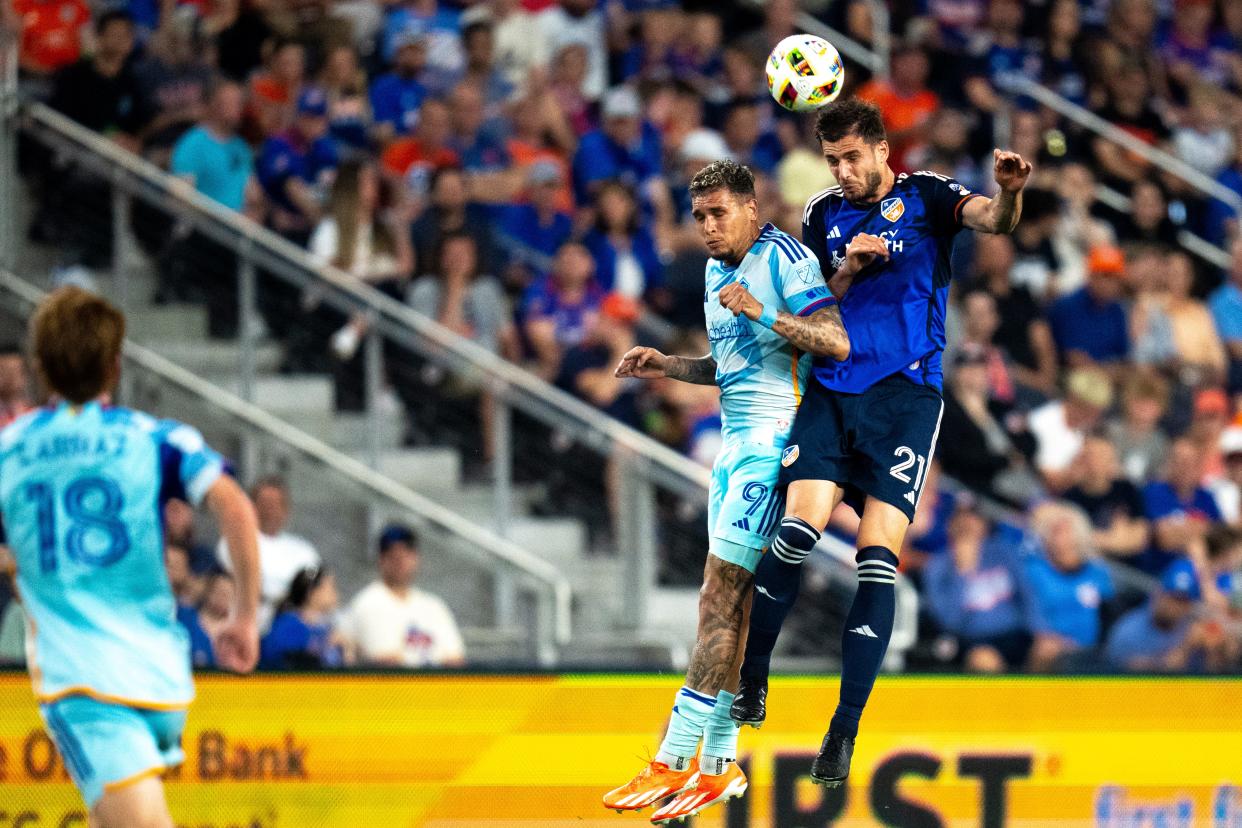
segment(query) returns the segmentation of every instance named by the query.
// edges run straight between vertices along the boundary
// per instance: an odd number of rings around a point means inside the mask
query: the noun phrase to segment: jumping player
[[[784,504],[776,489],[780,455],[786,445],[809,369],[808,351],[834,361],[848,357],[850,344],[814,254],[787,234],[759,223],[753,176],[747,168],[729,161],[716,161],[699,172],[691,182],[692,212],[711,257],[707,264],[704,306],[712,353],[696,359],[665,355],[650,347],[636,347],[626,354],[616,371],[617,377],[666,378],[720,387],[724,445],[713,468],[709,508],[710,545],[700,595],[698,632],[684,686],[677,692],[668,729],[656,758],[635,779],[603,796],[604,807],[636,811],[675,794],[681,794],[651,816],[656,825],[682,819],[746,790],[747,781],[735,762],[738,727],[729,717],[741,654],[739,644],[756,564],[768,544]],[[735,306],[743,294],[759,309],[747,319],[739,318]],[[702,738],[702,759],[696,759]]]
[[[231,551],[239,598],[235,614],[214,645],[221,666],[240,672],[252,670],[257,658],[258,559],[256,518],[249,500],[195,428],[102,403],[119,378],[125,317],[105,300],[72,286],[56,291],[41,304],[31,322],[30,349],[36,373],[58,402],[22,417],[0,433],[0,508],[17,568],[16,585],[28,619],[27,660],[42,718],[89,810],[91,828],[173,828],[159,774],[182,761],[181,734],[193,692],[188,635],[175,619],[175,602],[164,567],[162,506],[170,496],[205,505],[215,516]]]
[[[897,555],[915,510],[935,447],[943,408],[941,358],[945,344],[944,317],[950,277],[949,256],[952,240],[963,227],[987,233],[1011,233],[1021,214],[1021,193],[1032,168],[1016,153],[994,150],[994,176],[1000,190],[994,198],[981,197],[949,178],[929,172],[896,175],[888,165],[889,147],[879,109],[856,99],[824,106],[817,117],[816,136],[838,185],[810,198],[804,211],[803,240],[820,260],[850,336],[851,352],[847,361],[818,360],[781,463],[781,485],[786,488],[787,506],[771,553],[760,561],[739,690],[731,711],[736,722],[758,725],[764,718],[770,656],[782,624],[797,596],[801,564],[815,545],[842,495],[862,517],[857,539],[858,589],[844,628],[840,702],[810,773],[814,781],[836,787],[847,778],[859,721],[886,652],[894,622]],[[757,303],[746,298],[747,316]]]

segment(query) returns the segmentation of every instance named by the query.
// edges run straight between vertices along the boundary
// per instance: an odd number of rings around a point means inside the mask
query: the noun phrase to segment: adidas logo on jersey
[[[916,496],[914,492],[907,492],[904,497],[911,505],[916,505]]]
[[[747,518],[743,517],[737,521],[733,522],[732,526],[743,530],[749,532],[750,530],[749,522]]]
[[[873,632],[869,625],[864,625],[850,630],[851,633],[855,633],[870,638],[878,638],[878,635]]]
[[[831,239],[842,238],[842,233],[838,226],[834,225],[831,229],[827,235],[827,238]]]

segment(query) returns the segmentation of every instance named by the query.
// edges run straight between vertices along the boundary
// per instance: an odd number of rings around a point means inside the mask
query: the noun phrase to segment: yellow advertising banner
[[[187,762],[168,782],[169,799],[180,828],[287,828],[337,826],[454,828],[632,826],[649,824],[644,816],[604,811],[598,797],[628,779],[654,751],[679,681],[673,676],[321,676],[202,677],[184,738]],[[1181,679],[882,677],[865,716],[849,786],[831,793],[812,785],[805,775],[836,701],[834,678],[800,677],[773,680],[767,725],[741,731],[740,755],[752,783],[746,797],[697,818],[698,828],[821,828],[828,825],[925,827],[1092,826],[1099,828],[1242,828],[1242,681]],[[79,800],[42,726],[25,676],[0,675],[0,828],[87,828]]]

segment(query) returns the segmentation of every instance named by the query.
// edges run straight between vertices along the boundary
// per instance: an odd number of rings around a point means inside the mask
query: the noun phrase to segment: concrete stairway
[[[514,486],[513,509],[505,534],[520,546],[545,558],[568,576],[574,589],[574,642],[564,656],[568,663],[586,666],[673,666],[685,658],[685,649],[693,636],[697,614],[694,590],[656,590],[649,618],[636,631],[632,619],[623,618],[624,567],[617,558],[591,554],[586,527],[575,519],[533,516],[528,507],[538,487]],[[130,337],[204,379],[236,392],[241,350],[235,343],[208,339],[205,309],[192,304],[153,305],[154,272],[145,262],[135,262],[126,272]],[[288,375],[277,373],[283,354],[278,344],[265,343],[257,350],[254,402],[270,413],[365,462],[370,450],[372,426],[366,415],[334,412],[331,379],[320,375]],[[377,439],[381,454],[378,471],[485,527],[495,526],[494,493],[490,485],[465,481],[460,451],[449,447],[403,448],[404,416],[394,399],[390,416],[383,418]],[[316,540],[326,558],[337,567],[342,594],[347,596],[373,576],[372,550],[360,548],[358,538],[366,538],[370,515],[358,504],[346,505],[308,463],[295,463],[289,473],[294,502],[292,530]],[[522,631],[489,628],[492,599],[489,578],[467,562],[445,559],[427,560],[426,587],[443,595],[452,606],[465,608],[460,619],[478,656],[498,662],[512,657],[514,640]],[[31,256],[26,276],[43,287],[50,284],[45,252]],[[98,288],[108,295],[116,295],[109,272],[96,272]],[[194,410],[169,414],[195,422]]]

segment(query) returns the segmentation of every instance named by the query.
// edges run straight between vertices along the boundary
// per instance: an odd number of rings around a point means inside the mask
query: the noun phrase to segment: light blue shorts
[[[710,553],[753,572],[763,552],[768,546],[784,511],[784,497],[776,488],[782,448],[764,444],[740,441],[725,443],[713,467],[709,498],[708,526],[710,539]]]
[[[186,711],[152,711],[103,702],[86,696],[74,695],[39,707],[43,720],[88,808],[93,808],[108,789],[181,764],[184,760],[181,738],[186,719]]]

